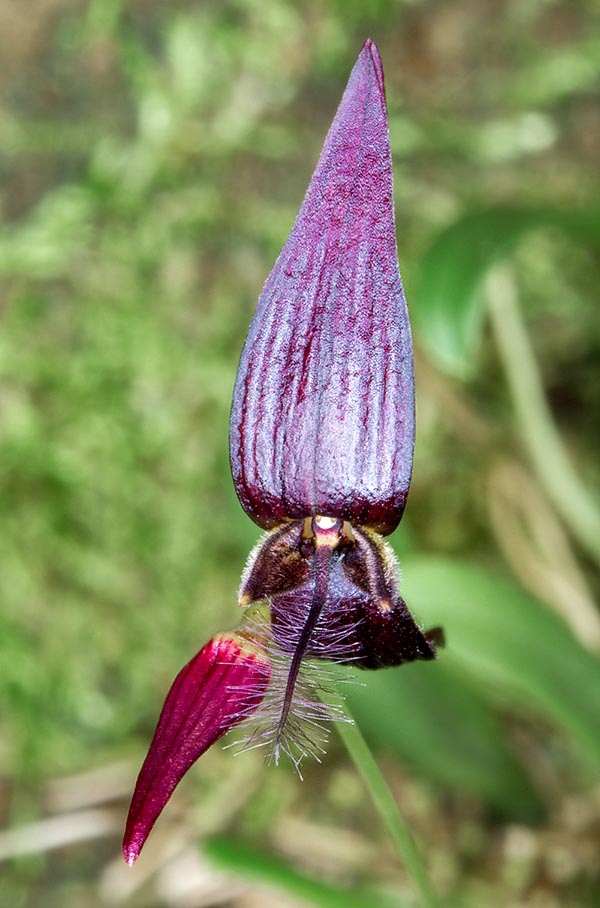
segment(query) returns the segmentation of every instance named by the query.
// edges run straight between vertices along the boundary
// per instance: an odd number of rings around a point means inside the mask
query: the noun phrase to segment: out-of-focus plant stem
[[[352,719],[345,701],[338,695],[332,695],[329,699],[345,712],[350,720],[338,722],[336,726],[340,736],[350,756],[368,791],[374,805],[387,829],[399,857],[418,888],[419,896],[419,903],[422,908],[438,908],[439,903],[429,878],[415,841],[408,825],[398,807],[387,783],[373,755],[358,726]]]
[[[600,513],[591,495],[576,474],[556,427],[546,399],[538,367],[519,308],[516,284],[510,266],[499,266],[492,270],[486,282],[487,302],[496,343],[514,403],[520,432],[539,479],[558,512],[578,541],[590,555],[600,562]]]

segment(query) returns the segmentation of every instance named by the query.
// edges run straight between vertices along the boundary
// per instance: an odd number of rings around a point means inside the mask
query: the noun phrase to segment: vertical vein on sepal
[[[410,330],[397,261],[391,156],[382,70],[375,44],[366,42],[355,65],[292,231],[263,289],[240,361],[231,416],[231,462],[235,485],[243,507],[258,524],[268,529],[280,520],[318,514],[332,514],[388,534],[401,518],[410,481],[414,435],[413,379]]]

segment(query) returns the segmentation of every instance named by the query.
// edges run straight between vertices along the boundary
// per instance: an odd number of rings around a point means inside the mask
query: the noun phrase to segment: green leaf
[[[600,772],[600,661],[580,644],[563,621],[557,615],[503,576],[456,560],[423,556],[406,559],[403,565],[403,595],[414,611],[427,617],[427,623],[444,625],[448,643],[441,655],[441,660],[470,674],[478,683],[483,694],[495,701],[499,695],[511,698],[511,707],[536,710],[563,731],[596,775]]]
[[[542,807],[509,747],[491,708],[478,693],[476,687],[461,677],[442,652],[440,660],[434,664],[415,663],[386,671],[360,674],[362,685],[349,687],[346,693],[353,714],[370,744],[375,748],[394,754],[418,772],[447,788],[470,793],[492,805],[506,815],[524,820],[538,819]]]
[[[442,369],[463,378],[471,371],[480,337],[484,314],[481,284],[488,270],[501,259],[509,255],[526,232],[542,228],[555,228],[582,242],[600,244],[600,208],[566,211],[548,207],[535,209],[499,208],[471,213],[444,230],[436,239],[421,263],[416,297],[420,303],[410,311],[416,333]]]
[[[402,908],[409,903],[396,896],[392,899],[371,889],[360,887],[347,888],[337,887],[307,875],[296,869],[285,859],[255,848],[237,839],[229,837],[214,837],[204,842],[202,846],[203,852],[211,862],[221,869],[230,871],[246,879],[276,887],[296,897],[323,908],[364,908],[367,904],[371,908]]]

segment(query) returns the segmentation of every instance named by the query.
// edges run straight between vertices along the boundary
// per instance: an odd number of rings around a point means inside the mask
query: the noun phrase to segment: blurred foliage
[[[542,0],[293,3],[289,0],[29,0],[0,0],[0,433],[1,571],[0,650],[0,807],[7,831],[0,835],[0,855],[30,852],[2,867],[6,904],[22,906],[231,904],[237,908],[339,903],[354,886],[371,903],[411,904],[409,889],[339,748],[301,784],[292,774],[214,751],[185,785],[146,860],[153,883],[118,866],[117,839],[129,787],[171,677],[214,630],[236,623],[235,586],[256,532],[234,499],[227,456],[228,410],[237,361],[258,293],[293,221],[356,53],[367,34],[378,41],[385,66],[395,167],[399,251],[415,331],[419,430],[410,506],[394,541],[404,566],[404,596],[424,622],[445,624],[449,643],[439,662],[361,676],[351,704],[420,836],[437,886],[464,905],[590,908],[600,902],[600,741],[598,571],[600,328],[594,291],[598,281],[599,9],[595,3]],[[52,818],[68,828],[96,803],[107,831],[72,837],[54,853]],[[22,848],[14,836],[26,822],[37,830]],[[239,884],[230,874],[237,865],[256,882]],[[133,761],[122,776],[109,768],[123,757]],[[217,835],[204,855],[194,843]],[[76,774],[96,768],[95,783]],[[245,840],[262,844],[253,859]]]

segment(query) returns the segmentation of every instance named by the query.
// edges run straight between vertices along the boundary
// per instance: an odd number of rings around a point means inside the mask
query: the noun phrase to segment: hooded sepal
[[[220,634],[213,638],[178,674],[168,694],[149,750],[138,777],[128,816],[123,843],[123,852],[126,862],[131,865],[137,858],[156,820],[183,776],[197,759],[224,734],[254,712],[261,702],[270,677],[270,665],[261,645],[256,647],[241,633]]]
[[[233,398],[230,441],[231,464],[237,493],[246,512],[259,525],[268,529],[287,519],[326,514],[388,533],[395,528],[403,512],[411,476],[414,435],[413,365],[409,321],[398,268],[394,219],[392,169],[382,67],[376,46],[368,40],[358,57],[294,227],[264,287],[242,355]]]

